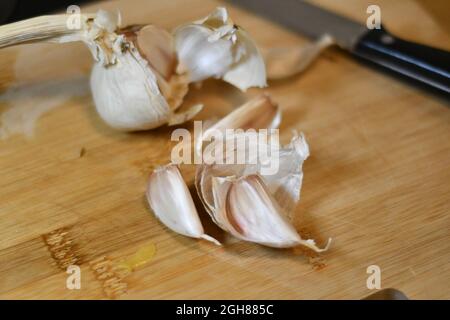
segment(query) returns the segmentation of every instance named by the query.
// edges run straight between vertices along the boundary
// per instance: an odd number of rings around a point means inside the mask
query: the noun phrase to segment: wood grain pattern
[[[154,218],[144,199],[146,177],[155,166],[166,163],[170,156],[170,128],[130,134],[113,131],[98,119],[88,90],[66,100],[39,121],[32,139],[17,135],[0,142],[0,298],[128,299],[175,298],[257,298],[292,299],[341,298],[360,299],[374,292],[366,288],[366,268],[374,263],[382,269],[382,287],[402,290],[411,298],[450,299],[450,138],[450,112],[447,103],[396,80],[360,65],[336,49],[330,49],[302,76],[273,83],[266,89],[283,108],[282,138],[287,141],[292,129],[303,130],[311,147],[311,156],[304,165],[305,176],[301,202],[296,211],[295,225],[302,234],[310,234],[322,240],[333,236],[334,242],[330,251],[319,257],[292,250],[276,250],[234,240],[213,226],[201,211],[208,232],[226,244],[222,247],[180,236],[169,231]],[[55,81],[62,87],[87,83],[91,57],[82,44],[59,45],[40,44],[0,50],[0,113],[22,103],[24,94],[37,87],[29,99],[50,99]],[[83,7],[86,12],[101,7],[120,9],[126,23],[154,23],[168,28],[205,15],[219,3],[211,0],[169,1],[120,0]],[[391,31],[401,36],[450,50],[449,36],[439,22],[423,8],[425,2],[380,0],[383,21]],[[221,117],[260,90],[250,90],[246,95],[219,81],[207,81],[201,89],[191,89],[187,103],[202,101],[207,108],[197,118]],[[233,19],[249,31],[261,47],[301,45],[307,40],[245,11],[228,6]],[[124,276],[115,269],[116,264],[150,242],[156,245],[157,253],[151,262]],[[322,1],[324,6],[363,21],[369,0]],[[82,281],[80,290],[66,290],[66,274],[63,269],[69,261],[81,264]],[[192,187],[193,168],[183,165],[183,173]],[[9,95],[9,101],[1,100],[2,95]]]

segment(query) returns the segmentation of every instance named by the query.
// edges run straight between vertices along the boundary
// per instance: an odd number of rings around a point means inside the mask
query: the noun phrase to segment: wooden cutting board
[[[105,125],[96,114],[88,88],[88,76],[92,61],[88,50],[81,44],[58,45],[40,44],[0,50],[0,120],[2,124],[0,146],[0,298],[109,298],[130,299],[175,298],[292,299],[341,298],[360,299],[374,292],[366,287],[367,268],[374,264],[381,268],[381,288],[398,288],[411,298],[450,299],[450,138],[450,111],[446,102],[357,63],[337,49],[329,49],[301,76],[271,83],[267,90],[282,107],[284,119],[280,128],[283,141],[287,141],[293,129],[304,131],[311,148],[311,156],[306,162],[302,199],[295,213],[295,225],[302,235],[315,237],[321,244],[328,236],[334,239],[330,251],[318,256],[296,250],[277,250],[235,240],[223,233],[201,212],[207,232],[224,242],[223,247],[177,235],[160,224],[149,209],[144,196],[147,176],[155,166],[169,162],[171,127],[133,134],[116,132]],[[448,26],[441,17],[450,7],[436,0],[431,8],[425,1],[380,1],[383,22],[392,32],[404,37],[450,50]],[[83,12],[95,11],[99,7],[121,10],[125,23],[153,23],[169,28],[205,15],[220,3],[208,0],[184,1],[135,1],[123,0],[82,7]],[[207,108],[197,118],[221,117],[262,90],[251,89],[245,94],[220,81],[206,81],[201,89],[193,88],[186,103],[203,102]],[[306,39],[247,12],[228,6],[232,18],[253,35],[261,48],[305,45]],[[363,21],[370,1],[351,0],[343,1],[322,0],[323,6]],[[67,268],[71,263],[81,266],[81,290],[66,289]],[[183,173],[192,187],[194,168],[183,165]],[[28,116],[46,112],[33,129]],[[131,270],[120,267],[134,259],[142,263]],[[13,133],[26,130],[27,136]],[[21,112],[29,115],[21,119]]]

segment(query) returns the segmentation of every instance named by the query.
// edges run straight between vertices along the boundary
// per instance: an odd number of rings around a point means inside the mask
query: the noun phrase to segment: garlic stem
[[[55,15],[41,16],[20,21],[0,26],[0,48],[2,48],[27,43],[43,41],[57,41],[65,36],[74,36],[74,41],[78,34],[81,40],[81,35],[84,30],[82,21],[84,22],[95,17],[93,14],[80,16],[82,20],[78,29],[70,29],[68,26],[68,22],[71,16],[63,14],[61,15]]]

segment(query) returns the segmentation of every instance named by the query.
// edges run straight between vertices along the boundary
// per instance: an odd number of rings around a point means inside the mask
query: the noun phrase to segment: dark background
[[[65,9],[70,5],[77,5],[83,3],[89,2],[89,0],[49,0],[45,1],[27,0],[0,0],[0,24],[4,24],[43,14],[57,10]]]

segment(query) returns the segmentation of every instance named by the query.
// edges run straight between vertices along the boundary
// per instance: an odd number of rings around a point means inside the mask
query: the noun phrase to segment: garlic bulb
[[[179,61],[178,71],[182,73],[187,72],[192,82],[201,81],[211,77],[220,78],[244,91],[250,87],[266,87],[266,75],[264,61],[256,45],[244,29],[235,25],[229,17],[226,8],[220,7],[203,19],[178,27],[174,32],[175,46]]]
[[[322,249],[316,246],[313,239],[304,240],[300,237],[290,223],[291,214],[300,198],[300,191],[303,177],[302,168],[303,161],[309,156],[309,149],[303,135],[295,135],[289,144],[279,150],[279,171],[275,174],[264,174],[260,164],[224,164],[202,165],[198,167],[195,182],[198,194],[208,212],[216,224],[226,231],[240,239],[280,248],[302,245],[306,246],[317,252],[327,250],[330,242]]]
[[[220,77],[243,90],[251,86],[264,86],[266,81],[264,63],[255,45],[246,32],[232,24],[225,9],[220,7],[209,16],[201,21],[182,27],[173,35],[162,29],[151,25],[121,28],[121,15],[101,10],[95,15],[80,15],[80,26],[68,29],[67,25],[71,15],[59,15],[38,17],[0,27],[0,48],[22,43],[45,41],[62,43],[66,42],[81,41],[88,46],[96,62],[92,70],[90,82],[96,109],[103,120],[113,128],[127,131],[151,129],[165,124],[172,125],[180,124],[193,118],[203,108],[200,104],[185,108],[183,112],[178,111],[188,90],[189,82],[206,79],[211,76]],[[197,66],[204,66],[214,72],[197,76],[202,68]],[[198,35],[203,33],[209,35],[200,39]],[[212,61],[211,57],[220,59]]]
[[[169,164],[169,165],[156,169],[149,179],[147,190],[147,198],[149,203],[155,214],[163,224],[172,230],[178,233],[189,237],[198,238],[202,238],[212,242],[218,245],[221,245],[217,240],[205,234],[193,201],[188,189],[178,169],[175,165]]]
[[[171,35],[164,30],[153,26],[136,26],[118,31],[118,26],[113,27],[111,18],[106,17],[99,12],[95,20],[95,26],[108,32],[106,37],[107,43],[94,51],[94,56],[98,62],[93,67],[91,75],[91,88],[97,110],[101,117],[112,127],[122,130],[142,130],[154,128],[166,124],[175,125],[188,120],[194,116],[202,109],[202,105],[196,105],[182,113],[175,113],[188,89],[188,82],[186,78],[175,74],[176,56],[171,43]],[[109,33],[111,29],[115,29],[117,33]]]

